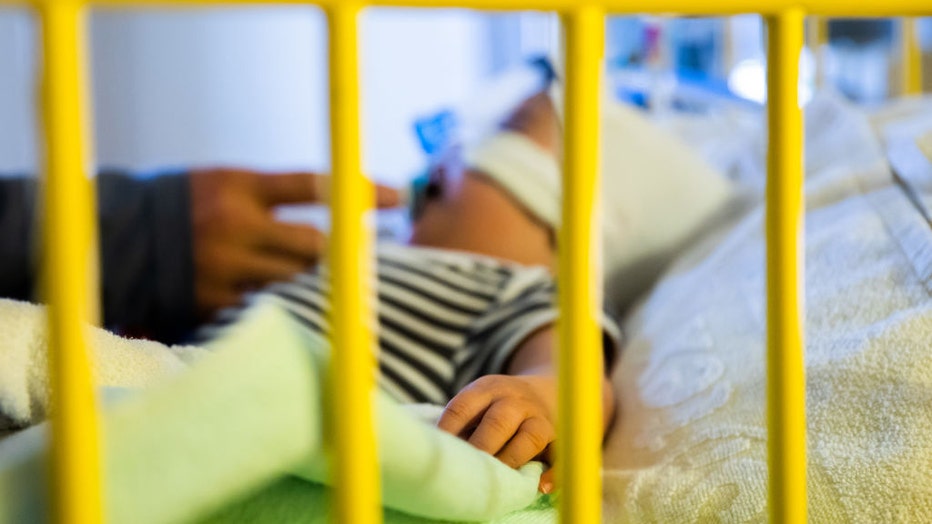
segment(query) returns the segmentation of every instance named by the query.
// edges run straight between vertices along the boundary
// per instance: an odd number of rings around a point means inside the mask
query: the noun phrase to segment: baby
[[[474,166],[494,164],[495,154],[480,147],[464,156],[454,150],[432,169],[408,245],[380,245],[377,250],[378,327],[380,387],[400,401],[446,405],[437,425],[516,468],[535,458],[547,460],[555,436],[556,382],[553,360],[555,347],[556,293],[552,272],[556,265],[555,234],[541,209],[559,209],[559,195],[552,195],[553,202],[528,201],[528,194],[516,193],[523,184],[534,195],[533,180],[516,181],[524,173],[501,173],[507,165],[482,172]],[[554,167],[561,153],[561,130],[551,100],[544,91],[524,101],[504,122],[498,135],[527,150],[530,157],[547,159]],[[325,267],[320,267],[285,283],[274,284],[265,290],[311,331],[327,333],[329,278]],[[609,321],[603,320],[605,364],[609,370],[618,346],[618,329]],[[603,379],[604,417],[606,426],[614,410],[613,394],[607,380]],[[541,479],[541,490],[548,493],[554,485],[550,471]],[[492,140],[486,149],[502,145]]]

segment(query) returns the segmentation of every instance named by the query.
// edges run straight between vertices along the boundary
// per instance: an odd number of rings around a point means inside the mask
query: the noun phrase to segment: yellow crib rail
[[[558,397],[557,482],[563,489],[563,502],[559,511],[563,522],[599,522],[602,489],[601,470],[602,402],[600,333],[596,320],[601,306],[600,293],[598,215],[594,212],[599,186],[600,112],[601,93],[598,88],[601,75],[604,43],[604,12],[596,6],[584,6],[564,15],[566,46],[566,151],[563,174],[562,227],[559,240],[559,281],[560,318],[558,329],[561,349],[557,361],[560,388]]]
[[[804,38],[804,12],[800,9],[790,9],[768,19],[768,117],[769,127],[768,170],[766,198],[767,274],[767,393],[769,505],[772,522],[788,523],[805,522],[807,516],[805,386],[803,360],[802,319],[803,203],[802,116],[798,99],[799,77],[798,65]]]
[[[333,317],[334,369],[331,385],[342,393],[330,396],[338,405],[328,438],[335,451],[336,521],[369,524],[381,520],[371,397],[374,386],[373,319],[369,296],[370,235],[363,218],[372,201],[372,191],[360,174],[358,18],[361,9],[368,6],[453,7],[499,10],[552,10],[563,14],[566,30],[566,154],[560,262],[560,417],[558,463],[563,494],[560,513],[564,522],[592,523],[600,520],[601,486],[599,361],[597,315],[600,306],[595,203],[599,188],[598,168],[600,79],[605,14],[642,12],[714,15],[758,12],[768,20],[769,134],[767,209],[768,409],[771,521],[800,523],[806,520],[805,402],[802,325],[802,125],[797,93],[798,61],[803,39],[803,16],[916,16],[932,14],[928,0],[876,0],[853,3],[846,0],[414,0],[283,0],[268,3],[321,5],[329,18],[332,149],[334,179],[332,261],[334,278]],[[43,108],[45,127],[45,283],[50,309],[49,322],[53,401],[53,493],[55,520],[70,523],[103,521],[98,420],[81,327],[89,314],[90,250],[94,233],[92,189],[86,175],[88,152],[84,71],[83,9],[85,5],[158,6],[257,4],[258,0],[0,0],[4,3],[31,4],[41,13],[44,53]]]
[[[812,53],[815,64],[815,84],[817,88],[822,88],[825,83],[824,58],[826,51],[825,47],[829,42],[828,19],[824,17],[815,16],[811,17],[807,20],[806,41]]]
[[[380,521],[381,513],[376,443],[372,418],[372,394],[375,384],[374,378],[375,360],[373,331],[375,320],[370,307],[371,300],[369,287],[371,234],[363,219],[374,198],[372,188],[363,177],[360,168],[360,132],[358,50],[358,26],[359,6],[350,0],[328,11],[330,42],[330,80],[332,164],[334,175],[332,209],[332,237],[331,248],[333,346],[341,350],[332,352],[333,368],[329,387],[333,409],[329,410],[330,443],[337,451],[333,466],[334,494],[339,522],[373,523]]]
[[[44,71],[42,82],[42,104],[46,145],[43,236],[44,248],[44,294],[50,305],[48,318],[50,351],[49,359],[52,409],[52,470],[50,491],[54,501],[53,516],[59,522],[92,523],[102,520],[99,426],[88,358],[81,323],[91,320],[91,295],[90,283],[97,280],[91,277],[92,246],[95,229],[92,187],[87,176],[88,135],[84,51],[84,19],[81,6],[78,2],[58,1],[40,4],[39,11],[43,29]]]
[[[904,95],[916,95],[922,93],[922,53],[918,38],[917,20],[912,18],[901,19],[900,30],[900,47],[901,91]]]

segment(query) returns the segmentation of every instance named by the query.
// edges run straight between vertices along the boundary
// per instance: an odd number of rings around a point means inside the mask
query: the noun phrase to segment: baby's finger
[[[542,493],[549,494],[554,490],[555,486],[555,469],[552,467],[541,475],[539,483],[539,489]]]
[[[512,404],[501,402],[496,402],[488,409],[480,421],[478,426],[467,441],[477,448],[496,456],[518,431],[527,415],[526,411]]]
[[[555,431],[551,423],[541,417],[535,417],[523,421],[514,436],[496,456],[504,463],[514,468],[524,465],[542,452],[555,439]]]
[[[467,387],[453,398],[444,409],[437,423],[437,428],[457,436],[465,437],[464,433],[466,429],[474,426],[483,415],[491,402],[492,397],[484,389]]]

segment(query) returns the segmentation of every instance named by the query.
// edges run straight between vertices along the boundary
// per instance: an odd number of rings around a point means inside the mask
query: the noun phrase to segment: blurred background
[[[90,18],[97,165],[139,172],[178,166],[236,165],[261,169],[327,169],[329,157],[326,79],[326,24],[321,11],[301,7],[267,7],[148,12],[95,10]],[[381,181],[402,185],[425,165],[425,145],[415,129],[465,101],[492,76],[535,55],[556,56],[561,35],[556,17],[546,13],[483,14],[467,11],[369,10],[364,17],[362,65],[366,170]],[[690,91],[759,103],[764,99],[763,28],[757,15],[726,18],[667,19],[643,17],[617,17],[609,20],[607,58],[609,84],[620,97],[659,110],[674,104],[689,111]],[[807,50],[803,59],[803,97],[821,80],[860,104],[877,104],[899,92],[899,24],[890,20],[831,21],[825,46]],[[0,10],[0,173],[36,172],[38,133],[33,115],[37,73],[35,24],[26,11]],[[918,34],[928,65],[932,48],[932,20],[920,20]]]

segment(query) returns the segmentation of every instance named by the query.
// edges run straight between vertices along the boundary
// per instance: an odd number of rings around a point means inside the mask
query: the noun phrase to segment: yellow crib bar
[[[85,39],[83,9],[78,2],[66,0],[49,0],[39,5],[42,28],[43,61],[42,97],[45,139],[45,217],[43,222],[44,260],[44,293],[49,305],[49,370],[51,379],[52,473],[51,489],[54,521],[65,523],[94,523],[102,521],[101,471],[98,417],[82,323],[90,317],[92,291],[88,283],[93,281],[90,250],[94,236],[92,185],[86,175],[86,132],[84,64]]]
[[[756,13],[767,15],[778,14],[797,7],[804,9],[811,14],[843,16],[918,16],[932,12],[932,8],[926,0],[878,0],[855,3],[848,0],[649,0],[592,0],[590,5],[599,6],[609,14],[641,14],[718,15]],[[544,10],[564,12],[573,12],[582,2],[576,0],[366,0],[368,6],[379,7],[470,8],[484,10]],[[103,0],[119,2],[134,2],[140,0]],[[341,0],[325,0],[339,4]],[[246,2],[250,0],[236,0]]]
[[[903,95],[916,95],[922,93],[922,52],[918,41],[917,20],[913,18],[905,18],[901,20],[900,43],[901,88]]]
[[[560,308],[558,369],[559,383],[557,461],[558,484],[562,490],[560,513],[562,523],[600,523],[602,486],[601,477],[602,393],[601,338],[597,320],[601,306],[600,283],[599,215],[595,199],[599,185],[600,114],[601,96],[600,83],[604,42],[604,12],[596,6],[585,6],[564,14],[566,45],[565,143],[566,147],[563,174],[562,224],[559,242],[559,304]]]
[[[373,187],[361,174],[358,45],[359,5],[350,0],[328,10],[330,54],[331,145],[332,151],[333,187],[331,209],[333,226],[329,257],[332,278],[333,362],[328,399],[332,406],[328,411],[329,429],[328,433],[334,485],[334,521],[340,523],[374,524],[382,521],[376,441],[374,435],[372,404],[374,389],[375,357],[374,320],[370,287],[371,263],[371,234],[366,222],[366,214],[374,200]]]
[[[812,16],[807,21],[807,30],[806,39],[813,56],[815,67],[815,84],[817,88],[822,88],[825,84],[825,72],[824,70],[826,47],[829,42],[829,37],[828,18],[820,16]]]
[[[641,14],[645,13],[687,15],[724,15],[754,13],[765,15],[773,15],[798,7],[813,15],[863,17],[932,16],[932,8],[926,0],[874,0],[856,3],[845,0],[653,0],[648,3],[628,0],[590,0],[591,5],[600,6],[607,14]],[[571,12],[581,5],[577,0],[365,0],[358,2],[361,7],[397,7],[434,9],[451,8],[462,8],[493,11],[514,10]],[[259,4],[280,5],[314,5],[326,8],[343,6],[343,0],[89,0],[94,6],[158,7],[255,5]],[[0,4],[23,5],[36,4],[45,0],[0,0]]]
[[[803,309],[801,293],[803,289],[803,211],[802,115],[798,101],[799,77],[798,67],[803,43],[804,12],[796,7],[768,19],[768,114],[769,136],[766,206],[767,262],[767,394],[770,521],[774,523],[802,523],[807,519],[805,385],[803,362]]]

